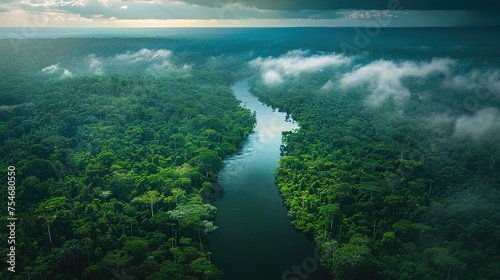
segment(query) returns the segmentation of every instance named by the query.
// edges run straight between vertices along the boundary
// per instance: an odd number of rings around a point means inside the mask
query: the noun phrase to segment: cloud
[[[71,72],[67,69],[63,69],[63,73],[61,77],[61,78],[65,78],[70,77],[73,75],[72,72]]]
[[[328,80],[321,88],[321,90],[325,90],[323,91],[329,90],[334,87],[334,82],[332,80]]]
[[[51,65],[46,67],[42,69],[42,72],[51,74],[55,72],[55,71],[59,69],[59,64],[53,64],[55,65]]]
[[[443,107],[438,109],[433,112],[429,112],[426,114],[422,114],[414,117],[419,119],[417,122],[421,124],[427,128],[430,134],[437,142],[437,138],[447,138],[454,133],[454,126],[456,122],[457,118],[449,108]]]
[[[185,73],[190,70],[192,66],[187,64],[183,64],[179,66],[175,64],[171,61],[173,55],[172,51],[164,49],[148,49],[144,48],[137,51],[128,51],[124,53],[106,57],[100,57],[94,54],[91,54],[82,59],[81,63],[77,63],[72,70],[59,67],[59,63],[44,68],[40,71],[47,74],[58,74],[64,77],[70,77],[74,73],[80,75],[99,75],[119,73],[146,72],[153,75],[163,75],[175,73]]]
[[[248,26],[365,26],[367,21],[382,18],[391,19],[391,26],[432,26],[481,25],[486,26],[499,25],[500,11],[492,8],[488,3],[498,6],[494,0],[481,0],[465,3],[470,9],[453,2],[453,9],[446,9],[441,1],[362,0],[358,1],[342,0],[337,1],[309,0],[275,0],[271,1],[253,0],[143,0],[136,1],[107,0],[7,0],[0,4],[0,26],[24,26],[26,20],[31,22],[33,17],[44,16],[44,25],[65,27],[70,26],[108,27],[112,26],[119,27],[128,26],[133,27],[146,26],[167,27],[183,25],[188,26],[233,26],[237,25]],[[79,21],[67,21],[63,22],[54,20],[56,15],[66,19],[79,17]],[[188,20],[214,20],[216,21],[198,22]],[[452,0],[443,0],[450,5]],[[95,15],[102,15],[102,17],[92,17]],[[404,6],[404,10],[397,9]],[[147,22],[138,20],[151,20]],[[175,20],[187,20],[181,22]],[[118,19],[110,22],[114,18]]]
[[[447,126],[456,122],[456,118],[455,118],[448,113],[438,113],[436,114],[432,114],[428,117],[426,119],[429,124],[433,126],[441,127],[443,126]]]
[[[457,119],[455,126],[455,136],[460,137],[471,137],[475,141],[479,142],[485,138],[498,138],[500,135],[500,111],[496,108],[486,108],[477,112],[473,115],[469,116],[463,116]]]
[[[108,7],[113,5],[109,2],[111,1],[105,0],[98,0],[99,4],[100,2],[104,7]]]
[[[86,58],[88,65],[89,70],[94,74],[96,75],[100,75],[104,74],[104,71],[103,64],[95,54],[91,54]]]
[[[354,9],[383,10],[388,9],[389,3],[401,3],[405,9],[416,10],[483,10],[498,9],[498,3],[494,0],[458,1],[452,0],[430,1],[407,1],[367,0],[360,0],[356,1],[346,0],[339,0],[335,1],[327,0],[275,0],[271,1],[253,0],[181,0],[182,2],[199,5],[214,7],[219,7],[227,3],[236,4],[240,6],[253,7],[260,9],[281,10],[303,10],[305,9],[320,10]]]
[[[35,7],[58,7],[79,6],[85,6],[86,2],[85,0],[67,0],[69,1],[61,0],[46,0],[42,1],[34,0],[24,0],[26,1],[21,1],[22,4],[24,4]],[[13,3],[18,3],[18,1],[9,1]]]
[[[279,84],[284,82],[280,74],[273,70],[268,70],[270,71],[265,72],[262,77],[265,83],[268,84]]]
[[[63,68],[59,67],[59,64],[55,64],[46,67],[41,70],[43,73],[51,75],[58,75],[60,79],[61,78],[67,78],[72,76],[73,75],[71,71],[65,68]]]
[[[489,98],[493,95],[500,98],[500,72],[497,70],[487,70],[483,71],[475,69],[465,74],[454,76],[451,80],[445,82],[445,86],[452,88],[455,90],[465,90],[474,92],[478,99],[485,99]]]
[[[400,12],[401,13],[406,13],[406,11],[380,10],[340,10],[342,11],[337,11],[337,17],[347,19],[382,19],[395,18],[399,17]]]
[[[128,51],[127,53],[123,54],[119,54],[115,56],[115,59],[129,63],[135,63],[141,61],[154,61],[163,60],[171,56],[172,52],[169,50],[162,49],[156,50],[151,50],[144,48],[136,52],[134,52]]]
[[[450,59],[442,59],[434,59],[429,62],[424,62],[418,63],[410,61],[406,61],[398,63],[393,61],[381,60],[373,62],[367,65],[360,66],[351,72],[344,75],[340,82],[340,86],[346,88],[363,85],[367,85],[371,92],[365,101],[370,105],[376,107],[381,105],[391,100],[397,102],[401,102],[407,99],[411,94],[410,90],[403,85],[401,80],[408,77],[419,78],[425,77],[434,73],[442,73],[446,74],[450,71],[454,61]]]
[[[216,8],[203,5],[192,5],[187,3],[176,1],[127,1],[124,6],[124,1],[114,0],[45,0],[42,5],[36,0],[31,0],[30,4],[18,3],[22,0],[18,0],[15,4],[10,5],[11,10],[16,10],[20,9],[28,11],[45,13],[50,12],[59,12],[63,14],[71,14],[91,19],[107,19],[114,17],[124,20],[139,19],[155,19],[159,20],[186,19],[251,19],[284,18],[286,13],[279,11],[274,11],[260,10],[235,4],[229,4]],[[97,18],[96,15],[103,15]]]
[[[144,48],[140,50],[135,52],[129,51],[123,54],[119,54],[114,57],[112,63],[116,65],[124,64],[133,66],[144,69],[149,72],[153,74],[161,74],[174,72],[179,71],[187,71],[192,67],[186,64],[179,67],[175,66],[170,60],[173,53],[169,50],[164,49],[152,50]]]
[[[327,54],[309,55],[309,51],[297,50],[292,50],[281,56],[276,58],[272,57],[265,58],[259,57],[253,60],[249,64],[251,66],[260,70],[262,78],[266,84],[272,84],[283,83],[283,77],[296,76],[302,73],[310,73],[320,71],[327,68],[336,67],[350,63],[352,59],[339,54]]]

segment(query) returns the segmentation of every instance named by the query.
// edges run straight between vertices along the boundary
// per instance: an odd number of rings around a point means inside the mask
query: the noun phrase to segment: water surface
[[[274,171],[277,167],[280,156],[281,132],[291,130],[298,127],[295,123],[285,121],[285,114],[275,111],[260,102],[247,91],[248,85],[246,80],[235,84],[232,88],[238,99],[242,101],[242,105],[257,113],[257,125],[244,146],[238,153],[225,161],[225,166],[219,175],[218,183],[222,190],[222,194],[211,203],[218,208],[215,224],[220,228],[212,235],[212,261],[225,272],[224,280],[240,280],[253,279],[264,280],[293,279],[299,276],[292,271],[292,266],[298,266],[303,276],[308,275],[308,279],[330,279],[324,269],[314,267],[313,254],[315,246],[306,236],[295,230],[292,226],[282,199],[278,193],[274,177]],[[302,268],[303,262],[307,267]],[[287,269],[291,271],[286,274]]]

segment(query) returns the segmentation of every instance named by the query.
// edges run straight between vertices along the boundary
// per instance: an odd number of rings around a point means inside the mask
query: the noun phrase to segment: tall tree
[[[142,195],[137,197],[132,200],[134,202],[136,201],[141,203],[145,203],[150,205],[151,215],[154,216],[154,204],[164,199],[164,195],[155,190],[152,190],[148,191]]]

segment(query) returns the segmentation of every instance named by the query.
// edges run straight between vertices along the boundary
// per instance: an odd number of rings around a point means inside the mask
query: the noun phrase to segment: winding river
[[[213,233],[211,247],[213,252],[212,259],[213,263],[224,271],[224,280],[277,280],[281,279],[296,280],[302,279],[315,280],[329,279],[326,270],[318,266],[314,244],[292,226],[282,199],[278,193],[274,177],[274,171],[277,167],[280,156],[281,132],[298,128],[295,123],[285,121],[285,114],[275,111],[262,103],[248,92],[248,81],[244,80],[236,83],[232,88],[242,105],[255,112],[257,117],[257,125],[245,144],[239,152],[225,160],[225,165],[219,175],[217,183],[221,191],[211,202],[218,209],[215,224],[220,228]]]

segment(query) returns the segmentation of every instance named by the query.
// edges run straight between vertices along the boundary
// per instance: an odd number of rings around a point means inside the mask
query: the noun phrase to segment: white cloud
[[[26,0],[21,2],[22,4],[26,4],[30,6],[37,7],[49,7],[53,6],[62,7],[71,7],[76,6],[81,7],[85,6],[85,0],[71,0],[67,1],[63,0],[45,0],[41,1],[35,0]]]
[[[130,64],[136,67],[141,67],[145,70],[153,74],[160,74],[169,72],[180,71],[185,71],[189,70],[191,66],[185,65],[178,67],[171,62],[170,59],[172,55],[172,51],[164,49],[152,50],[144,48],[138,51],[134,52],[129,51],[123,54],[119,54],[113,57],[113,61],[112,62],[114,65],[119,64]]]
[[[128,52],[124,54],[120,54],[115,56],[115,59],[130,63],[135,63],[141,61],[147,61],[160,60],[165,59],[170,57],[172,53],[170,50],[161,49],[157,50],[153,50],[145,49],[145,48],[136,52],[132,52],[128,51]]]
[[[336,12],[338,18],[339,17],[345,19],[379,19],[383,18],[385,19],[392,18],[396,18],[400,16],[398,15],[404,13],[403,11],[387,10],[340,10]]]
[[[471,116],[464,116],[457,119],[455,126],[455,136],[460,137],[470,137],[476,141],[480,141],[484,138],[494,138],[500,136],[500,111],[496,108],[488,108],[480,110]]]
[[[495,18],[490,19],[483,17],[481,12],[473,11],[428,11],[390,10],[377,10],[343,9],[302,9],[298,10],[260,9],[252,5],[242,5],[238,2],[218,0],[219,4],[216,8],[208,5],[194,5],[185,1],[166,0],[6,0],[1,7],[9,12],[0,14],[0,26],[23,26],[26,21],[32,21],[32,17],[45,16],[50,16],[55,13],[90,19],[97,14],[104,14],[101,19],[72,21],[70,26],[93,27],[111,27],[108,19],[114,16],[118,18],[120,22],[113,22],[112,26],[121,27],[151,27],[151,23],[156,27],[184,26],[189,27],[251,26],[256,27],[268,26],[272,27],[281,26],[354,26],[363,27],[367,24],[377,23],[381,26],[386,26],[385,22],[390,22],[391,26],[454,26],[458,23],[468,25],[496,25]],[[49,27],[66,27],[68,23],[63,24],[57,21],[50,20],[43,24]],[[175,21],[177,20],[207,20],[205,21]],[[194,0],[199,4],[206,1]],[[149,20],[146,24],[142,20]],[[17,15],[22,14],[22,19]]]
[[[328,90],[334,87],[334,82],[332,80],[328,80],[321,88],[321,90]]]
[[[80,75],[103,75],[107,73],[113,74],[114,73],[147,72],[154,75],[162,75],[170,73],[185,73],[191,69],[193,65],[185,64],[177,65],[171,61],[173,53],[170,50],[162,49],[153,50],[144,48],[138,51],[130,51],[120,54],[114,56],[102,57],[92,54],[85,57],[81,62],[76,64],[71,70],[59,67],[59,63],[44,68],[40,71],[47,74],[57,74],[63,77],[68,77],[73,76],[73,73]]]
[[[456,90],[464,90],[473,91],[478,99],[485,99],[490,98],[492,94],[500,98],[500,72],[497,70],[489,70],[483,71],[475,69],[463,75],[458,75],[454,77],[450,80],[445,82],[445,85],[452,88]]]
[[[268,70],[267,72],[263,73],[262,77],[265,83],[269,85],[272,84],[279,84],[284,82],[280,74],[273,70]]]
[[[261,69],[260,70],[262,78],[266,84],[279,83],[283,82],[283,77],[296,76],[302,73],[308,73],[320,71],[327,68],[337,67],[351,62],[351,59],[339,54],[335,54],[309,55],[309,51],[297,50],[292,50],[281,56],[276,58],[272,57],[264,58],[260,57],[251,61],[250,66]]]
[[[102,4],[105,8],[106,7],[112,6],[112,4],[108,2],[111,2],[107,0],[98,0],[98,2]]]
[[[41,71],[46,74],[59,75],[60,75],[60,78],[65,78],[70,77],[73,75],[71,71],[65,68],[63,68],[59,67],[59,64],[56,64],[43,68]]]
[[[61,77],[61,78],[65,78],[70,77],[73,75],[72,72],[67,69],[63,69],[63,73]]]
[[[450,59],[434,59],[429,62],[424,62],[418,63],[410,61],[406,61],[398,63],[385,60],[381,60],[373,62],[367,65],[359,66],[353,71],[344,75],[340,82],[341,87],[347,88],[362,85],[368,85],[372,92],[365,101],[370,105],[377,107],[391,100],[398,102],[404,101],[412,94],[401,82],[402,78],[411,77],[418,78],[422,78],[434,73],[443,73],[447,74],[450,71],[454,61]]]
[[[100,60],[95,54],[91,54],[86,58],[87,60],[88,66],[91,72],[96,75],[100,75],[104,74],[104,71],[103,64]]]
[[[51,65],[46,67],[42,69],[42,72],[46,73],[50,73],[50,74],[55,72],[55,71],[59,69],[59,64],[53,64],[55,65]]]

